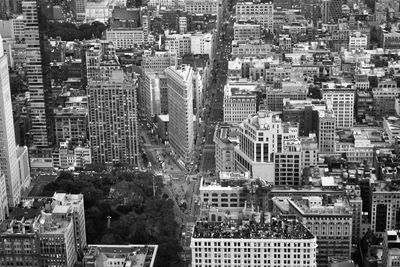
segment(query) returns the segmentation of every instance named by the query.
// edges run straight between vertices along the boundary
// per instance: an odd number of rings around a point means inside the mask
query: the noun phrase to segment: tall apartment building
[[[300,140],[296,139],[292,140],[283,140],[282,145],[282,151],[275,154],[275,185],[297,186],[301,185],[302,164],[302,148]]]
[[[333,111],[335,115],[336,119],[336,128],[348,128],[353,126],[354,122],[354,109],[355,89],[352,84],[345,84],[323,83],[322,86],[323,99],[328,100],[332,103]]]
[[[136,96],[137,84],[134,79],[125,75],[121,69],[112,70],[111,76],[108,80],[98,81],[91,81],[88,86],[89,100],[89,129],[92,152],[93,162],[100,163],[127,163],[133,165],[138,165],[138,158],[137,107]]]
[[[335,116],[333,112],[331,111],[320,111],[319,114],[318,127],[317,129],[318,145],[320,153],[334,153],[335,151],[335,139],[336,121],[337,121]]]
[[[229,219],[225,222],[197,222],[193,230],[190,247],[192,251],[192,267],[215,266],[228,267],[250,266],[255,267],[268,266],[272,267],[285,266],[303,266],[316,267],[317,239],[302,225],[295,221],[281,220],[274,218],[268,220],[268,215],[262,216],[261,221],[259,217],[256,221],[246,220],[232,223]]]
[[[83,250],[86,248],[87,244],[86,237],[85,218],[84,205],[84,201],[83,194],[74,194],[58,193],[54,193],[52,200],[53,200],[52,205],[54,207],[56,206],[63,207],[58,209],[64,209],[68,210],[70,207],[70,214],[72,214],[74,225],[74,235],[75,245],[77,252],[81,255],[83,254]],[[54,214],[54,208],[53,211]]]
[[[234,148],[238,143],[238,139],[237,132],[234,128],[229,125],[217,125],[214,134],[213,140],[215,144],[215,166],[216,173],[223,172],[230,172],[235,170],[235,159]]]
[[[236,81],[228,81],[224,88],[223,109],[224,122],[232,124],[238,124],[242,122],[251,114],[253,114],[257,111],[258,103],[258,92],[260,91],[259,84],[255,82],[251,82],[246,80],[240,80]]]
[[[236,170],[241,171],[249,171],[253,177],[259,177],[272,184],[275,184],[275,154],[283,152],[282,148],[285,140],[296,140],[298,136],[298,125],[287,122],[282,122],[278,114],[268,111],[259,111],[256,115],[251,115],[239,125],[239,146],[235,146],[235,160]]]
[[[273,32],[273,14],[274,6],[272,1],[266,0],[256,0],[248,1],[242,0],[237,2],[236,9],[236,22],[243,22],[252,21],[257,23],[261,25],[265,29],[270,32]]]
[[[183,65],[176,67],[170,67],[166,69],[165,73],[167,77],[168,93],[168,107],[170,120],[168,126],[169,139],[171,146],[176,154],[182,161],[184,164],[191,163],[194,149],[194,134],[193,111],[193,68],[187,65]]]
[[[39,12],[40,8],[37,0],[24,0],[22,3],[22,8],[25,27],[26,59],[26,74],[30,96],[29,103],[30,113],[32,120],[31,134],[33,139],[33,145],[39,148],[44,148],[49,146],[48,129],[52,127],[48,125],[50,118],[50,112],[48,105],[50,104],[47,98],[49,88],[48,87],[44,76],[42,62],[41,35],[39,27]]]
[[[259,40],[261,35],[261,27],[259,24],[241,23],[234,23],[234,28],[233,26],[234,32],[234,40],[242,41],[251,40]]]
[[[14,124],[12,106],[8,66],[7,56],[4,53],[2,39],[0,35],[0,130],[0,170],[5,176],[8,201],[8,205],[12,207],[20,201],[21,193],[21,185],[19,176],[17,154],[17,148],[15,138]],[[3,205],[7,207],[7,204]]]
[[[328,204],[322,197],[315,197],[303,197],[300,199],[292,199],[288,200],[289,204],[289,213],[295,215],[298,220],[317,238],[318,249],[316,257],[318,266],[328,266],[328,261],[329,257],[344,259],[350,259],[352,231],[352,211],[346,199],[337,198],[332,200],[332,204]]]

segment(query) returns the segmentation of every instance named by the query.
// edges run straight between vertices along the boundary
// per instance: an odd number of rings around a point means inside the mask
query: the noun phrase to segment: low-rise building
[[[235,161],[234,148],[238,143],[238,133],[236,129],[229,125],[217,125],[216,130],[215,128],[214,136],[213,140],[215,144],[215,166],[216,173],[223,172],[229,172],[235,170]]]
[[[153,267],[155,263],[156,256],[158,248],[158,245],[149,245],[89,245],[87,250],[84,255],[82,263],[83,263],[83,267],[128,267]]]

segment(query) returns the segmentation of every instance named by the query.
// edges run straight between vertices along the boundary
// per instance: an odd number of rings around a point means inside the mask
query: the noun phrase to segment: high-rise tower
[[[39,14],[40,6],[37,0],[24,0],[22,3],[22,8],[25,27],[26,57],[26,72],[29,88],[30,98],[29,103],[32,126],[31,131],[32,141],[32,145],[38,148],[45,148],[49,146],[48,131],[52,127],[48,126],[49,114],[48,106],[50,103],[45,99],[49,88],[46,88],[43,70],[43,62],[41,46],[41,39],[39,25]]]
[[[10,87],[7,56],[4,53],[1,35],[0,38],[0,177],[2,171],[5,176],[8,205],[13,206],[19,203],[21,190],[20,179],[18,169],[17,151],[16,146],[14,128]]]

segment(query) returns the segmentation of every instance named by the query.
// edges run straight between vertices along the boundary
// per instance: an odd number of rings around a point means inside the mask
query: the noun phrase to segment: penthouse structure
[[[294,214],[299,221],[314,235],[316,236],[318,245],[317,260],[318,266],[328,266],[328,261],[329,257],[345,259],[350,259],[352,231],[352,210],[346,199],[333,199],[330,205],[321,197],[303,197],[301,198],[288,200],[290,206],[289,211],[290,214]]]
[[[238,132],[234,128],[229,125],[217,125],[214,134],[213,140],[215,144],[215,165],[216,173],[223,172],[227,172],[234,171],[235,167],[235,161],[234,148],[238,143],[239,139],[238,138]]]
[[[260,90],[259,88],[259,84],[255,82],[250,82],[247,80],[239,80],[237,81],[228,81],[224,88],[223,110],[224,118],[224,122],[232,124],[238,124],[247,118],[250,114],[254,114],[257,110],[257,95]]]
[[[242,266],[269,266],[273,267],[284,266],[305,266],[316,267],[316,257],[317,241],[314,235],[301,224],[294,221],[271,219],[258,218],[254,221],[232,221],[228,220],[224,222],[197,222],[193,229],[193,233],[190,246],[192,250],[192,266],[196,267],[209,266],[233,266],[237,267]]]
[[[298,125],[288,122],[282,122],[277,113],[274,113],[270,111],[259,111],[256,115],[251,115],[239,125],[239,146],[235,146],[235,160],[236,170],[241,171],[249,171],[253,177],[259,177],[272,184],[276,184],[275,175],[275,154],[283,152],[284,141],[289,140],[297,140],[298,134]],[[297,184],[294,180],[290,183]]]
[[[106,267],[110,266],[121,267],[125,266],[136,267],[153,267],[155,263],[156,256],[158,248],[158,245],[89,245],[82,262],[84,267]]]
[[[273,5],[272,1],[266,0],[258,0],[246,1],[242,0],[237,3],[236,8],[236,22],[243,22],[252,21],[261,25],[265,29],[270,32],[273,32]]]

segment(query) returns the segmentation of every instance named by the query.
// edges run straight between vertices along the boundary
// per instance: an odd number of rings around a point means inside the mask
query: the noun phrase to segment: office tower
[[[336,119],[336,128],[348,128],[353,126],[354,120],[354,107],[355,89],[353,85],[344,83],[340,84],[330,83],[322,83],[322,87],[323,99],[328,100],[332,103],[333,111],[335,115]]]
[[[54,207],[58,206],[63,208],[57,208],[59,209],[63,209],[67,210],[71,206],[70,213],[72,214],[74,227],[75,239],[74,237],[76,249],[78,253],[82,254],[87,245],[86,238],[85,218],[84,205],[84,201],[83,194],[72,194],[58,193],[54,193],[53,198],[52,206]],[[54,208],[53,211],[54,214]]]
[[[331,111],[319,111],[319,115],[317,133],[318,141],[318,145],[320,153],[334,153],[335,151],[335,141],[336,121],[337,121],[333,112]]]
[[[255,22],[259,24],[266,30],[273,33],[273,13],[274,5],[272,1],[262,0],[254,0],[250,1],[238,1],[236,8],[236,22],[244,22],[251,21]]]
[[[377,88],[373,88],[372,92],[373,100],[373,113],[376,120],[381,120],[389,116],[394,116],[397,114],[396,107],[396,98],[399,98],[400,94],[400,87],[397,86],[397,82],[393,80],[389,79],[385,80],[379,82]]]
[[[121,69],[116,69],[111,71],[110,75],[107,79],[101,80],[93,80],[88,84],[89,104],[89,129],[92,152],[93,162],[100,163],[127,163],[133,165],[138,165],[138,144],[137,139],[138,135],[137,128],[137,109],[136,96],[137,84],[134,79],[125,75]]]
[[[228,81],[224,87],[223,110],[223,116],[224,122],[232,124],[238,124],[244,121],[250,114],[254,114],[257,110],[258,103],[257,102],[258,98],[257,95],[260,91],[259,84],[258,82],[251,82],[247,80],[242,81]]]
[[[182,160],[184,164],[190,163],[192,159],[194,147],[193,97],[193,68],[187,65],[183,65],[178,67],[170,67],[166,69],[165,73],[167,77],[168,91],[168,101],[169,117],[170,119],[168,127],[169,139],[171,147],[178,157]]]
[[[310,232],[316,236],[318,245],[317,258],[318,266],[328,266],[328,261],[329,257],[344,259],[350,259],[352,231],[352,210],[347,201],[347,199],[327,197],[321,197],[314,196],[310,197],[295,198],[288,200],[289,204],[289,214],[295,215],[298,221],[307,227]]]
[[[219,266],[223,267],[238,266],[267,266],[271,267],[290,266],[299,266],[316,267],[317,240],[314,235],[301,224],[295,221],[286,220],[273,218],[269,221],[267,214],[264,218],[250,219],[232,223],[230,219],[223,222],[197,222],[194,227],[190,245],[192,253],[192,266]]]
[[[283,152],[284,141],[289,140],[296,141],[298,136],[298,124],[287,122],[282,122],[278,113],[274,113],[269,111],[259,111],[256,115],[251,115],[239,125],[239,145],[235,147],[235,165],[237,171],[249,171],[253,177],[259,177],[272,184],[275,184],[275,154]]]
[[[22,8],[25,25],[26,58],[26,76],[28,81],[30,97],[29,102],[30,112],[30,116],[32,120],[32,125],[31,132],[33,145],[40,149],[41,148],[45,148],[49,146],[49,131],[52,127],[49,125],[50,117],[49,102],[47,98],[48,91],[42,65],[42,59],[41,38],[39,16],[40,6],[37,0],[24,0],[22,3]]]
[[[8,201],[8,205],[12,207],[18,203],[20,199],[21,187],[20,179],[18,169],[17,148],[15,140],[15,136],[11,97],[7,57],[4,53],[2,39],[0,35],[0,130],[0,169],[5,175],[7,193]]]
[[[28,149],[25,145],[24,147],[18,146],[17,149],[18,170],[19,174],[20,181],[21,187],[21,191],[25,190],[26,188],[27,190],[31,183],[30,165],[28,153]]]

